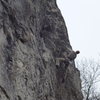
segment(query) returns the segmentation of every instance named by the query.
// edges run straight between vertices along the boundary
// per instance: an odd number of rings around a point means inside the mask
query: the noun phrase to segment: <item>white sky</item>
[[[99,45],[100,41],[100,0],[57,0],[58,4],[59,7],[66,22],[67,28],[68,28],[69,38],[72,46],[74,50],[80,50],[81,54],[80,52],[79,59],[80,57],[83,58],[81,57],[91,58],[91,57],[95,59],[98,59],[100,56],[100,43]]]
[[[71,44],[74,50],[80,50],[81,53],[80,54],[77,58],[78,59],[85,57],[88,58],[94,58],[94,60],[96,60],[100,59],[100,43],[99,45],[100,41],[100,0],[57,0],[58,4],[59,7],[65,20],[68,30],[68,33]],[[98,83],[98,91],[100,91],[100,83]]]

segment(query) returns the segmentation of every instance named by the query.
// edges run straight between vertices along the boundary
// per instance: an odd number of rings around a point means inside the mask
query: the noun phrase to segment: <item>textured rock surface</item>
[[[70,43],[69,42],[67,30],[62,16],[59,9],[58,8],[55,0],[0,0],[0,100],[82,100],[81,87],[80,83],[79,72],[75,67],[74,62],[68,66],[62,65],[58,67],[55,66],[55,58],[57,57],[61,57],[63,52],[66,51],[69,53],[69,49],[71,49]]]

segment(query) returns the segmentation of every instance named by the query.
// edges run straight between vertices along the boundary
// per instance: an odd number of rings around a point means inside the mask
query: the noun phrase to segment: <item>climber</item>
[[[79,55],[80,51],[76,50],[78,51],[72,51],[68,54],[67,58],[71,61],[73,61],[77,56],[78,53]]]
[[[69,60],[65,58],[56,58],[56,65],[57,67],[61,65],[61,63],[65,63],[67,67],[68,64],[69,66]]]
[[[64,51],[63,55],[64,57],[59,58],[61,57],[57,58],[56,59],[56,66],[60,66],[60,65],[62,62],[66,64],[66,66],[68,66],[70,62],[74,61],[74,59],[78,56],[76,55],[80,53],[80,51],[76,50],[78,51],[72,51],[67,55]]]

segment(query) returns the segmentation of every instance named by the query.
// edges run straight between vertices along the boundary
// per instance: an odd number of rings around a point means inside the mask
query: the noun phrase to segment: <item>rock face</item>
[[[57,67],[56,68],[55,61],[56,57],[61,57],[63,52],[65,52],[65,50],[68,54],[72,48],[69,41],[68,34],[64,21],[59,9],[58,8],[55,0],[0,0],[0,100],[82,100],[81,88],[81,84],[79,72],[75,67],[75,65],[73,61],[68,67],[63,64]]]

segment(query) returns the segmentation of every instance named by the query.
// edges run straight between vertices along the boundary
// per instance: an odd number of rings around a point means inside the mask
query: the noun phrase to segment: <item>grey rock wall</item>
[[[55,0],[0,0],[0,100],[82,100],[81,88],[81,84],[79,72],[75,67],[75,65],[73,61],[69,66],[62,65],[58,67],[56,67],[55,62],[56,57],[62,57],[62,53],[66,51],[68,54],[72,48],[69,41],[67,29],[60,11],[57,6]]]

